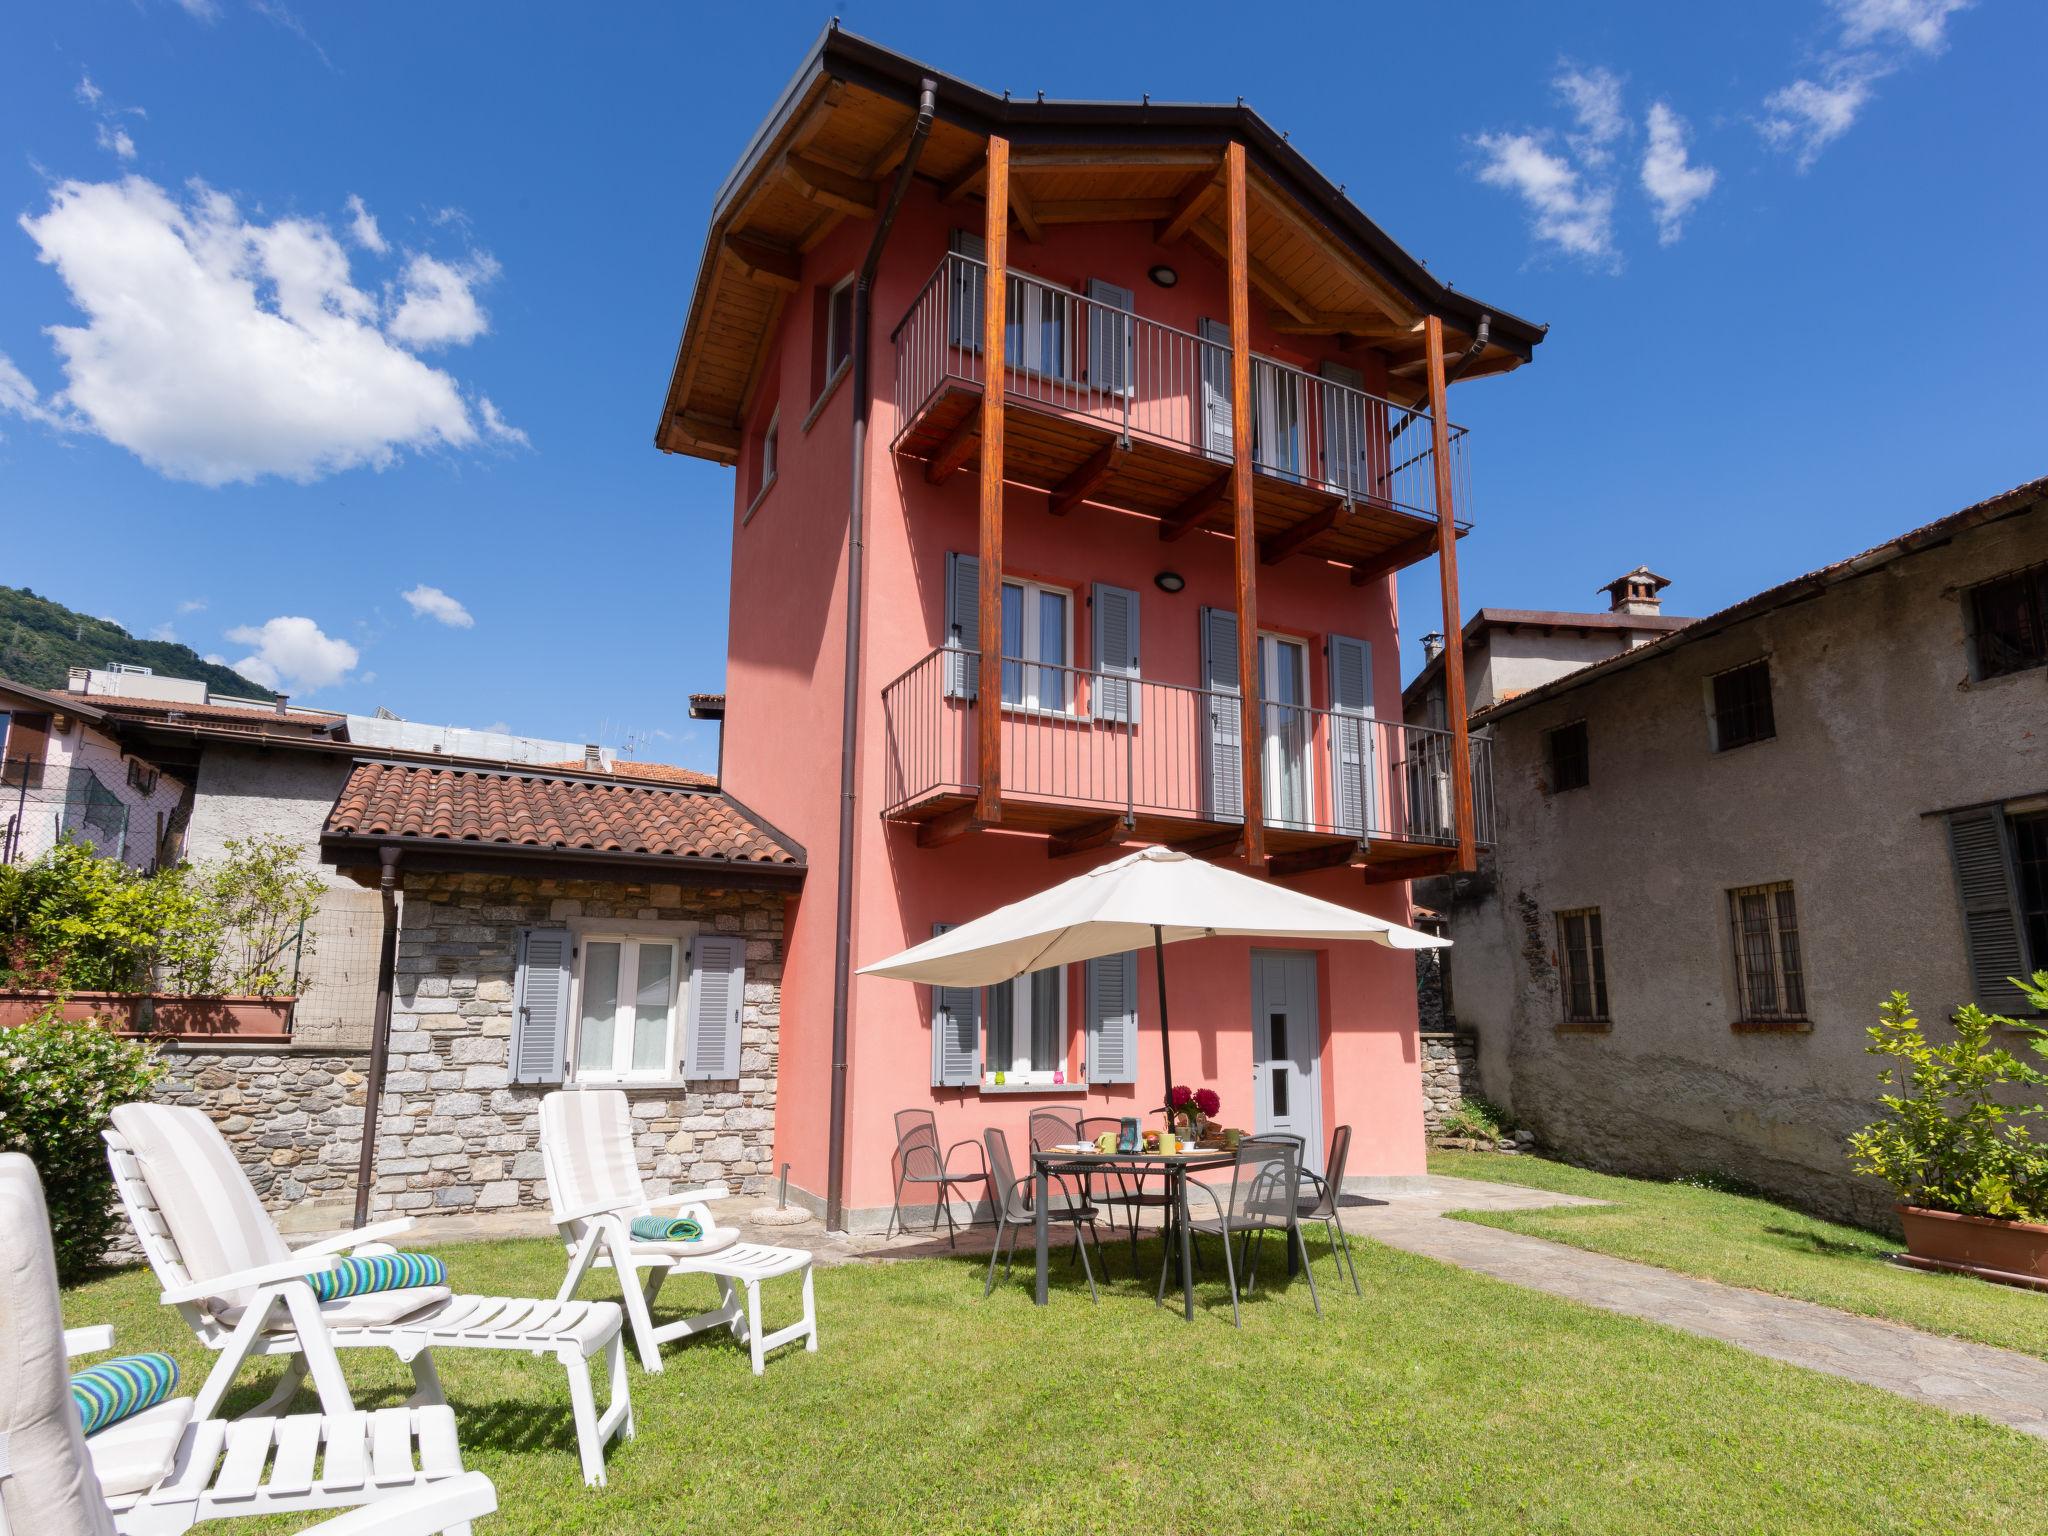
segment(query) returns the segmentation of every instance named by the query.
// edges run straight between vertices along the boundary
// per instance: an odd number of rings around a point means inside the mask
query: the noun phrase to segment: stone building
[[[1937,1019],[1968,999],[2010,1014],[2025,1006],[2004,978],[2048,959],[2048,479],[2016,489],[1491,706],[1473,718],[1492,738],[1500,835],[1493,865],[1432,895],[1451,923],[1459,1021],[1476,1028],[1483,1090],[1571,1159],[1654,1176],[1720,1169],[1823,1212],[1888,1220],[1888,1198],[1850,1174],[1842,1141],[1874,1112],[1878,1066],[1865,1052],[1866,1030],[1891,988],[1910,990],[1924,1017]]]
[[[373,1214],[547,1206],[537,1142],[539,1100],[559,1086],[599,1085],[627,1091],[643,1160],[658,1189],[721,1181],[737,1190],[765,1188],[770,1176],[777,1093],[786,915],[806,873],[803,851],[715,788],[623,781],[608,774],[457,768],[387,761],[356,763],[324,825],[322,858],[345,876],[391,892],[397,916],[390,961],[386,1070],[375,1099]],[[344,1136],[320,1150],[322,1164],[354,1166],[360,1140]]]

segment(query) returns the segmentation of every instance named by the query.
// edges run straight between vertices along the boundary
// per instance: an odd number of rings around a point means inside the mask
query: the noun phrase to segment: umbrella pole
[[[1173,1110],[1171,1101],[1173,1082],[1165,968],[1161,927],[1153,924],[1156,973],[1159,999],[1162,1052],[1165,1081],[1163,1096],[1167,1127],[1171,1127]]]

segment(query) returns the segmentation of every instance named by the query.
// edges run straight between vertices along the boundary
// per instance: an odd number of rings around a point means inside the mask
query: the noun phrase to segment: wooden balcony
[[[1244,701],[1235,693],[1009,659],[1002,664],[1000,827],[1044,836],[1053,857],[1124,841],[1160,843],[1218,856],[1236,850],[1245,831],[1243,780],[1239,773]],[[1269,873],[1286,874],[1350,864],[1374,880],[1411,879],[1451,868],[1458,855],[1451,733],[1332,710],[1266,703],[1261,708],[1263,831]],[[920,844],[943,843],[985,825],[978,810],[979,655],[950,647],[934,651],[882,690],[882,711],[887,757],[884,818],[917,825]],[[1487,742],[1471,742],[1477,843],[1492,841],[1492,797]]]
[[[1045,490],[1057,515],[1094,502],[1156,517],[1163,540],[1231,523],[1231,345],[1221,336],[1198,336],[1012,271],[1007,280],[1004,385],[1004,479]],[[1431,415],[1255,354],[1251,360],[1253,504],[1260,559],[1269,565],[1296,553],[1347,564],[1360,584],[1429,556],[1437,549],[1437,471]],[[941,263],[895,330],[897,452],[922,463],[935,484],[978,458],[986,376],[981,345],[987,268],[966,256],[950,255]],[[1465,429],[1451,426],[1447,433],[1453,508],[1466,507]]]

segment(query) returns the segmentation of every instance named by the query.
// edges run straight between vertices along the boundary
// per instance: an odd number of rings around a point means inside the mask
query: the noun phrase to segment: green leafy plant
[[[174,961],[203,941],[210,919],[181,870],[146,875],[77,843],[61,842],[29,864],[0,867],[0,944],[6,951],[5,981],[12,985],[68,991],[129,991],[146,987],[151,968],[167,958]]]
[[[2023,1101],[2048,1084],[2048,1074],[1999,1043],[1997,1031],[2014,1031],[2034,1054],[2048,1060],[2048,1030],[1966,1005],[1953,1015],[1954,1039],[1945,1045],[1931,1042],[1906,993],[1895,991],[1880,1010],[1880,1022],[1869,1029],[1869,1053],[1891,1059],[1882,1075],[1884,1116],[1849,1137],[1849,1156],[1856,1170],[1883,1179],[1906,1205],[1985,1217],[2048,1221],[2048,1146],[2036,1133],[2048,1120],[2048,1107]],[[2013,979],[2035,1008],[2048,1011],[2048,971],[2040,971],[2028,983]]]
[[[180,871],[178,876],[204,916],[180,949],[160,956],[160,979],[167,990],[186,996],[276,996],[296,991],[304,982],[312,952],[305,928],[315,914],[324,887],[318,876],[303,865],[299,848],[282,837],[227,840],[223,859]]]
[[[1510,1118],[1501,1107],[1478,1095],[1464,1095],[1456,1107],[1445,1115],[1441,1124],[1441,1134],[1450,1137],[1495,1142],[1511,1134],[1515,1128]]]
[[[147,1043],[117,1036],[97,1023],[64,1020],[54,1004],[26,1024],[0,1032],[0,1148],[26,1153],[37,1166],[45,1188],[60,1275],[73,1278],[99,1261],[113,1226],[112,1189],[101,1132],[117,1104],[146,1098],[164,1071]]]

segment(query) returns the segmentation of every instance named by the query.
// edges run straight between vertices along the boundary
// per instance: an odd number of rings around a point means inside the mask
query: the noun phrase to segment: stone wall
[[[173,1041],[160,1045],[160,1059],[169,1071],[152,1096],[157,1102],[199,1107],[212,1118],[229,1141],[265,1204],[289,1229],[303,1231],[345,1226],[352,1211],[368,1052],[299,1045],[232,1046],[209,1042]],[[142,1256],[125,1221],[120,1221],[108,1261],[138,1263]]]
[[[405,877],[389,1060],[378,1134],[374,1214],[547,1207],[547,1193],[538,1146],[538,1107],[549,1087],[509,1082],[517,938],[522,927],[620,921],[698,924],[703,932],[744,934],[746,942],[741,1078],[628,1088],[643,1168],[657,1193],[717,1181],[747,1191],[767,1188],[771,1173],[786,899],[780,893],[700,889],[660,883],[640,884],[473,875],[415,875]]]
[[[1420,1035],[1425,1129],[1432,1137],[1440,1132],[1445,1115],[1454,1109],[1465,1095],[1478,1093],[1477,1040],[1468,1032],[1425,1032]]]

